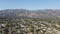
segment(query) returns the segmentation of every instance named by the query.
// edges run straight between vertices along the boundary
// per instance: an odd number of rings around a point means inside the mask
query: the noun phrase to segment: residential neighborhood
[[[56,23],[53,23],[53,20],[52,23],[49,23],[47,21],[38,21],[36,22],[36,21],[34,21],[34,20],[29,18],[28,19],[26,18],[24,19],[24,18],[21,18],[21,19],[10,19],[10,20],[6,20],[4,22],[7,22],[5,24],[0,24],[0,34],[60,34],[60,25],[58,24],[58,21],[56,21]],[[10,21],[10,22],[9,21]],[[9,22],[9,23],[8,23]]]

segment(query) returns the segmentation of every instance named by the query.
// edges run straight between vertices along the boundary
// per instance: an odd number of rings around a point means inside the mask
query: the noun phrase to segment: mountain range
[[[33,10],[21,9],[8,9],[4,10],[0,10],[0,17],[12,17],[21,16],[34,18],[43,18],[41,19],[50,18],[60,18],[60,10],[59,9],[53,10],[54,9],[49,9],[37,10]]]

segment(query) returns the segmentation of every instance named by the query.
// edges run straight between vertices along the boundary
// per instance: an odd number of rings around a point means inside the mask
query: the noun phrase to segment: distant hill
[[[60,10],[54,10],[50,9],[40,10],[32,10],[20,9],[8,9],[4,10],[0,10],[0,17],[12,17],[21,16],[34,18],[44,18],[42,19],[51,18],[60,18]]]

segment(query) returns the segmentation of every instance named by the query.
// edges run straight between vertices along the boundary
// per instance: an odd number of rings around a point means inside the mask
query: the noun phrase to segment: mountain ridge
[[[25,16],[27,17],[36,18],[53,18],[57,17],[60,18],[59,15],[60,17],[60,10],[47,9],[41,10],[33,10],[21,9],[7,9],[5,10],[0,10],[0,17],[5,17],[5,16],[9,17],[7,16],[11,17],[22,16],[26,17]]]

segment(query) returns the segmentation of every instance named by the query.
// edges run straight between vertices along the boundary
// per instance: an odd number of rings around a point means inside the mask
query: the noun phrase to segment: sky
[[[0,10],[9,9],[27,9],[31,10],[42,9],[60,9],[60,0],[0,0]]]

